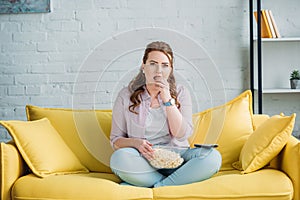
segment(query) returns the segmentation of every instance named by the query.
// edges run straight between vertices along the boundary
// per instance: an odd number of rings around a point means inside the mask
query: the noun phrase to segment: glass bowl
[[[188,148],[169,146],[158,145],[153,147],[154,151],[153,159],[149,160],[150,165],[157,169],[172,169],[177,168],[182,165],[183,161],[184,161],[182,157],[180,155],[180,151],[187,149]]]

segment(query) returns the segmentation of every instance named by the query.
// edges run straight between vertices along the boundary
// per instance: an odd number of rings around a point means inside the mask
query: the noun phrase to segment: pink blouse
[[[130,96],[131,94],[128,87],[124,87],[119,93],[117,97],[113,108],[112,119],[112,127],[110,137],[112,147],[114,147],[113,144],[117,139],[122,138],[145,138],[146,120],[150,108],[151,98],[146,89],[140,96],[141,100],[141,104],[134,109],[138,114],[133,113],[129,111],[129,106],[133,104],[130,100]],[[183,147],[189,147],[188,138],[193,132],[192,119],[192,106],[190,94],[188,90],[182,85],[177,85],[177,98],[181,105],[179,109],[181,113],[183,118],[182,123],[183,128],[182,129],[185,133],[183,137],[179,138],[171,137],[169,145]],[[158,98],[160,105],[163,109],[166,117],[166,109],[163,104],[162,100],[159,95]]]

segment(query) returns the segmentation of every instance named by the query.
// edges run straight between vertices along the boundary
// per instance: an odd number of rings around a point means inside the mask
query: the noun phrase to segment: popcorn
[[[152,159],[150,160],[149,161],[152,166],[158,169],[165,168],[175,168],[179,166],[184,162],[183,158],[181,158],[180,154],[177,153],[163,148],[157,148],[154,150],[154,154]]]

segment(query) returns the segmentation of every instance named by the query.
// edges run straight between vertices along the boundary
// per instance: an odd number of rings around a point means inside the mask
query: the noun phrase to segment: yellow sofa
[[[33,106],[26,106],[28,122],[4,121],[0,122],[12,135],[14,140],[8,143],[1,143],[0,156],[1,168],[1,200],[64,199],[145,199],[221,199],[225,200],[239,199],[256,200],[261,199],[300,200],[300,142],[290,134],[290,129],[283,143],[281,127],[276,136],[280,135],[280,142],[273,138],[267,145],[280,143],[284,144],[277,153],[271,145],[273,153],[260,153],[257,158],[262,159],[264,155],[273,155],[267,163],[260,167],[249,168],[244,158],[248,158],[246,145],[254,145],[249,142],[255,131],[263,132],[263,128],[271,118],[266,115],[253,115],[251,108],[251,96],[248,91],[224,105],[194,114],[195,133],[190,139],[191,144],[214,141],[219,143],[219,149],[223,158],[221,171],[211,178],[204,181],[185,185],[154,188],[146,188],[120,185],[121,180],[110,171],[109,164],[109,158],[112,152],[108,139],[111,122],[111,111],[105,110],[92,111],[55,108],[44,108]],[[57,138],[55,149],[49,149],[52,144],[52,137],[41,139],[35,139],[45,133],[39,130],[50,121],[55,130],[51,129],[50,133],[57,131],[67,146],[72,151],[65,153],[74,153],[79,162],[74,157],[72,169],[65,170],[65,162],[60,162],[49,167],[48,164],[54,164],[56,157],[62,156],[57,154],[51,157],[52,151],[62,151],[57,143]],[[49,159],[53,159],[52,163],[46,163],[39,160],[38,156],[45,156]],[[277,116],[275,120],[286,121],[294,118]],[[42,144],[38,150],[34,149],[37,145],[29,146],[35,142]],[[210,136],[217,130],[221,133],[214,137]],[[43,152],[44,145],[48,147],[48,152]],[[222,128],[216,128],[221,119]],[[26,141],[24,134],[28,134],[30,139]],[[36,129],[36,123],[43,124]],[[218,119],[216,123],[213,119]]]

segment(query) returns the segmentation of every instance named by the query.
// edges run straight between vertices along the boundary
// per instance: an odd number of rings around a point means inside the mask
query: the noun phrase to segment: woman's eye
[[[166,65],[162,65],[163,68],[168,68],[170,66]]]

